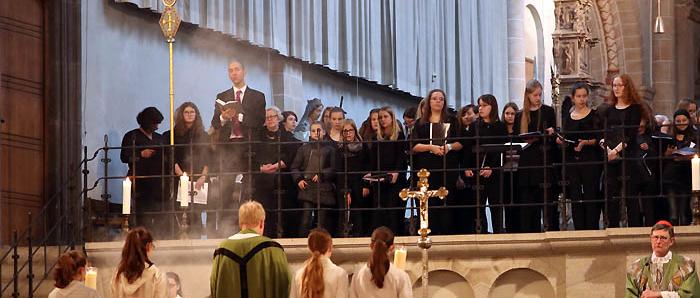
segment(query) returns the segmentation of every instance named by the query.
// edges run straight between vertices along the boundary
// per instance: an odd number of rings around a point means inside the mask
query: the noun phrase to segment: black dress
[[[283,223],[286,216],[281,210],[284,206],[283,203],[287,196],[285,187],[289,185],[286,181],[289,177],[287,168],[271,174],[259,172],[254,179],[255,185],[255,199],[261,203],[266,210],[265,236],[275,238],[283,236],[283,232],[286,227],[282,226],[278,227],[277,222]],[[264,127],[260,132],[259,140],[261,141],[256,150],[256,171],[264,164],[274,164],[281,160],[289,168],[296,153],[295,149],[296,145],[287,143],[292,141],[290,133],[284,133],[282,127],[273,133]]]
[[[553,182],[551,171],[553,153],[551,152],[555,139],[546,135],[546,129],[556,127],[556,116],[553,108],[543,104],[538,110],[530,111],[530,118],[528,124],[527,133],[540,132],[543,136],[536,137],[535,141],[521,151],[518,164],[519,203],[534,205],[523,206],[520,210],[522,232],[541,232],[540,213],[544,221],[544,230],[558,230],[559,218],[556,205],[552,204],[555,195],[551,189]],[[521,126],[522,110],[516,114],[513,132],[520,134]],[[543,203],[547,203],[546,208],[541,207]]]
[[[387,226],[398,235],[404,234],[403,229],[404,211],[401,207],[405,206],[403,201],[398,195],[399,191],[406,186],[406,156],[407,142],[403,133],[399,132],[397,140],[376,140],[369,152],[369,166],[373,175],[377,175],[391,173],[398,173],[397,181],[394,183],[390,183],[390,178],[380,182],[375,182],[371,184],[372,190],[372,208],[394,208],[390,210],[382,209],[372,210],[372,223],[370,229],[371,230],[380,226]]]
[[[475,139],[469,139],[465,147],[470,148],[469,152],[465,156],[468,167],[473,169],[474,177],[470,180],[474,181],[477,189],[484,189],[477,192],[477,200],[480,205],[484,205],[487,199],[491,213],[492,224],[494,233],[504,233],[506,229],[504,225],[504,206],[498,206],[503,204],[504,191],[503,190],[505,185],[501,168],[502,152],[490,151],[482,145],[503,144],[507,141],[507,127],[503,122],[499,121],[492,123],[488,123],[480,119],[474,125],[468,136]],[[485,177],[479,176],[479,171],[485,168],[489,168],[493,171],[489,177]]]
[[[576,143],[567,143],[564,152],[564,168],[565,176],[568,181],[567,194],[572,201],[572,213],[574,224],[576,230],[591,230],[598,229],[601,209],[599,202],[594,202],[598,197],[601,172],[601,166],[592,162],[602,162],[602,152],[597,143],[583,146],[580,152],[575,151],[575,147],[579,145],[579,140],[599,139],[599,134],[594,131],[599,129],[597,112],[592,110],[584,117],[577,120],[573,119],[570,114],[563,119],[562,135],[567,139]]]
[[[168,171],[171,175],[175,175],[174,168],[175,164],[179,165],[180,169],[188,174],[193,182],[199,179],[204,167],[209,165],[209,161],[212,151],[208,136],[203,129],[196,131],[192,128],[185,130],[181,135],[174,134],[174,144],[179,146],[174,146],[174,163],[168,163],[168,166],[172,165],[173,169]],[[190,230],[192,238],[197,239],[204,233],[201,215],[202,210],[219,207],[216,203],[208,201],[207,206],[194,204],[190,205],[194,212],[190,212]],[[180,204],[176,199],[179,177],[175,177],[169,180],[172,186],[170,196],[176,210],[180,208]],[[212,212],[207,218],[207,229],[213,232],[216,225],[215,216]],[[171,131],[166,131],[163,135],[164,139],[168,139]],[[171,159],[170,152],[164,158]]]
[[[153,132],[151,138],[145,135],[141,129],[135,129],[126,133],[122,139],[120,158],[122,162],[128,164],[129,169],[127,175],[130,176],[160,176],[167,171],[163,158],[163,148],[164,140],[161,134]],[[164,177],[148,177],[146,178],[138,178],[132,181],[134,190],[132,200],[132,209],[136,216],[136,224],[145,226],[151,230],[156,229],[162,230],[166,226],[160,223],[165,223],[163,215],[156,216],[146,215],[143,212],[160,212],[165,211],[164,206],[164,200],[169,192],[165,187]],[[150,158],[142,158],[140,152],[146,149],[151,149],[155,151]]]
[[[413,159],[414,165],[411,170],[415,173],[421,169],[425,169],[430,171],[429,181],[430,189],[437,189],[442,186],[446,187],[449,192],[448,196],[443,200],[436,198],[432,198],[428,201],[430,207],[441,206],[443,207],[430,210],[430,228],[434,234],[455,234],[459,229],[454,227],[453,212],[445,207],[456,205],[453,198],[456,193],[456,187],[458,172],[454,169],[459,166],[460,151],[450,150],[447,154],[440,156],[434,154],[428,151],[415,153]],[[446,143],[454,143],[459,137],[459,129],[456,123],[456,118],[452,117],[444,123],[432,123],[420,121],[415,127],[413,133],[413,144],[431,144],[441,146]],[[445,124],[449,124],[447,131],[447,139],[442,135],[447,127]],[[419,179],[414,178],[414,184]]]
[[[360,142],[353,142],[351,143],[340,143],[336,161],[337,170],[336,181],[336,186],[338,190],[338,199],[339,207],[347,210],[341,210],[339,218],[339,228],[342,236],[368,236],[371,231],[369,231],[369,214],[366,209],[371,207],[371,198],[364,198],[362,195],[362,188],[369,188],[368,184],[364,183],[363,176],[368,173],[369,159],[369,154],[367,146]],[[351,194],[351,202],[350,206],[346,206],[345,194]],[[356,210],[363,207],[364,210]]]
[[[607,227],[620,227],[621,197],[624,197],[627,209],[628,226],[641,226],[642,222],[639,204],[637,198],[632,196],[633,192],[633,182],[639,180],[638,176],[641,170],[638,162],[630,159],[639,156],[639,148],[637,140],[639,127],[641,120],[642,107],[637,104],[633,104],[623,109],[619,109],[613,106],[607,108],[603,118],[605,130],[603,137],[605,141],[605,146],[611,149],[622,143],[627,144],[618,155],[618,159],[607,162],[607,173],[606,180],[607,194],[605,205],[607,217]],[[630,178],[637,175],[637,179]]]
[[[670,218],[673,224],[684,225],[690,224],[690,218],[688,215],[692,180],[691,163],[688,156],[682,156],[677,154],[673,154],[671,159],[667,161],[663,177],[664,188],[668,195],[670,210]],[[689,126],[686,130],[673,137],[673,141],[672,146],[677,149],[686,148],[690,147],[693,143],[697,144],[697,140],[695,140],[695,130]],[[683,136],[681,141],[678,137]]]

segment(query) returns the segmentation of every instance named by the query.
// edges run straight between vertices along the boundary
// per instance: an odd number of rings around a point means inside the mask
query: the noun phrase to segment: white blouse
[[[322,256],[320,258],[323,268],[324,290],[323,297],[332,298],[345,298],[349,297],[348,291],[349,285],[348,275],[346,271],[332,262],[327,256]],[[297,298],[301,296],[301,287],[304,270],[308,263],[304,263],[306,264],[296,272],[291,288],[290,294],[290,298]]]
[[[411,281],[407,273],[391,264],[389,269],[384,279],[384,283],[382,288],[378,288],[371,279],[372,275],[370,268],[365,264],[353,277],[350,292],[350,297],[357,298],[370,298],[374,297],[381,298],[391,297],[404,298],[413,298]]]

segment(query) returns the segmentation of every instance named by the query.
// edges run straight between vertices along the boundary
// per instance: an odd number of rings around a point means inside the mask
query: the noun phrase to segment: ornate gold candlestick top
[[[424,239],[430,232],[428,218],[428,199],[432,197],[436,197],[443,199],[449,194],[448,190],[443,186],[436,190],[429,190],[429,185],[428,178],[431,174],[425,169],[421,169],[418,173],[419,180],[417,184],[418,190],[410,190],[406,187],[400,191],[399,195],[404,201],[410,198],[419,200],[420,228],[419,233]]]

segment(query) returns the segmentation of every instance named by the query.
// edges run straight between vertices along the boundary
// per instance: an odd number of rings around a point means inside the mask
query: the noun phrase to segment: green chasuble
[[[631,264],[627,271],[626,286],[626,292],[625,297],[640,297],[644,290],[648,289],[656,291],[667,291],[676,292],[681,298],[690,297],[700,297],[700,284],[693,260],[680,255],[672,254],[671,260],[663,265],[662,273],[660,278],[653,272],[657,265],[651,262],[651,256],[644,257]]]
[[[210,283],[212,297],[227,298],[265,298],[288,297],[289,293],[291,277],[285,253],[280,244],[266,237],[258,235],[252,230],[246,229],[222,242],[214,254]]]

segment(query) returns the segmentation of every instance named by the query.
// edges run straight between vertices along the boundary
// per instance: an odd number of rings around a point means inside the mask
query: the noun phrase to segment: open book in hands
[[[216,100],[216,104],[218,108],[222,111],[232,109],[239,113],[242,111],[242,104],[239,102],[234,101],[230,101],[226,102],[222,100],[217,98]]]

